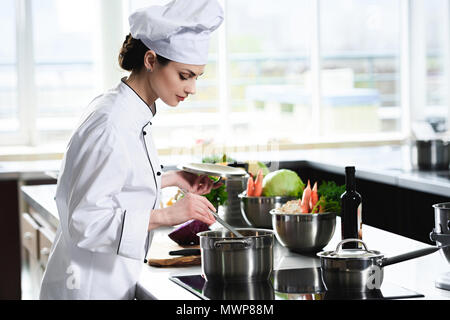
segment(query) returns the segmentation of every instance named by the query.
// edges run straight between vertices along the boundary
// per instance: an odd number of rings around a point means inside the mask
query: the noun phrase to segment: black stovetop
[[[305,268],[301,269],[296,269],[274,270],[269,281],[263,282],[227,283],[223,284],[206,281],[201,275],[175,276],[169,278],[171,280],[202,299],[219,300],[330,300],[337,299],[341,300],[356,299],[396,299],[419,298],[425,296],[421,294],[391,283],[383,282],[379,290],[370,290],[370,292],[360,293],[340,291],[336,292],[327,291],[321,280],[320,272],[320,268]]]

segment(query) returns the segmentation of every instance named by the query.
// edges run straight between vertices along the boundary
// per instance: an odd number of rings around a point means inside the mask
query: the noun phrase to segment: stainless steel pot
[[[441,203],[433,205],[434,210],[435,222],[435,227],[430,235],[430,240],[435,241],[438,246],[443,246],[450,245],[450,202],[445,203]],[[450,264],[450,246],[441,248],[441,252],[446,261]]]
[[[434,209],[435,221],[435,227],[430,234],[430,239],[435,242],[438,246],[442,246],[441,253],[445,260],[450,264],[450,202],[445,203],[441,203],[433,205]],[[446,290],[450,290],[450,272],[446,272],[438,277],[435,281],[435,287]]]
[[[239,238],[235,237],[232,233],[226,230],[212,231],[207,231],[198,233],[200,240],[202,271],[207,281],[222,282],[238,282],[267,281],[273,270],[273,241],[274,243],[273,231],[264,229],[238,228],[237,230],[245,237]]]
[[[413,166],[421,170],[448,170],[450,162],[450,142],[440,139],[434,139],[432,140],[415,140],[413,145],[412,152],[412,158]]]
[[[327,291],[340,291],[344,290],[361,292],[380,289],[383,280],[384,274],[383,268],[389,265],[420,257],[438,251],[440,247],[431,247],[410,252],[389,258],[385,258],[379,251],[369,250],[364,242],[358,239],[346,239],[338,243],[335,251],[329,251],[321,252],[316,255],[320,257],[322,278]],[[357,242],[362,244],[363,249],[343,249],[342,245],[349,242]]]

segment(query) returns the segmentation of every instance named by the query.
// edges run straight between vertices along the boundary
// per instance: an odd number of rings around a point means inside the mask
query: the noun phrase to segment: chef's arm
[[[151,212],[149,221],[148,230],[149,231],[156,229],[163,226],[169,226],[171,225],[168,218],[170,215],[169,208],[163,208],[161,209],[156,209]]]
[[[171,186],[175,186],[185,191],[197,194],[204,195],[210,193],[211,189],[220,187],[223,183],[213,184],[212,180],[206,175],[199,175],[179,170],[166,171],[168,172],[163,173],[161,180],[162,189],[163,188]]]
[[[172,170],[171,171],[167,171],[162,174],[161,179],[161,187],[163,188],[173,186],[178,186],[177,181],[179,178],[177,172],[179,171]]]
[[[148,229],[150,231],[162,226],[172,226],[183,223],[192,219],[196,219],[204,222],[209,225],[215,222],[215,217],[211,214],[211,210],[216,211],[214,207],[205,197],[191,193],[187,193],[183,198],[179,200],[173,205],[169,207],[153,210],[150,215]]]

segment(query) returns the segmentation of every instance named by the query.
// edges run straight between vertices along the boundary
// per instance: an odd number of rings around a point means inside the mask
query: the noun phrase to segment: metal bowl
[[[239,195],[241,206],[241,212],[244,219],[248,224],[254,227],[261,228],[272,228],[272,218],[270,212],[273,209],[279,208],[288,201],[296,199],[296,197],[285,196],[265,197],[250,197],[243,194]]]
[[[277,239],[282,245],[295,252],[300,253],[314,253],[319,251],[328,244],[334,235],[336,224],[336,213],[329,212],[331,213],[301,214],[289,214],[280,212],[277,208],[270,211],[272,218],[273,229]]]

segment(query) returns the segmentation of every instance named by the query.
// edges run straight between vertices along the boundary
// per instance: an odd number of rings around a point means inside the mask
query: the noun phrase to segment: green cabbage
[[[263,176],[266,176],[270,172],[267,166],[263,163],[259,161],[249,161],[248,164],[248,169],[247,171],[252,174],[254,178],[256,178],[259,170],[263,170],[262,171]]]
[[[263,189],[262,196],[270,197],[273,196],[288,196],[301,197],[305,185],[297,173],[291,170],[285,169],[281,169],[270,173],[265,176],[263,180]]]

